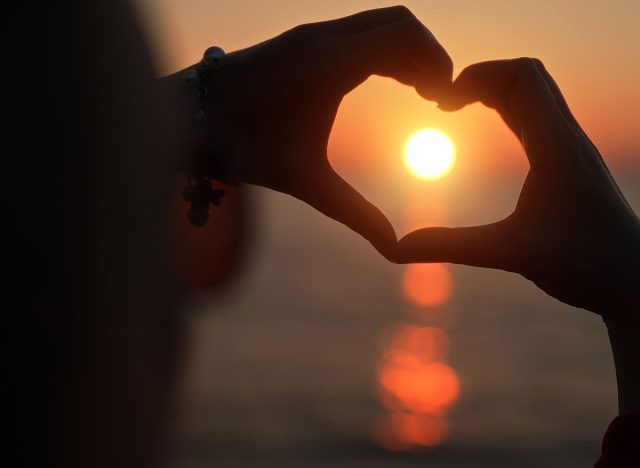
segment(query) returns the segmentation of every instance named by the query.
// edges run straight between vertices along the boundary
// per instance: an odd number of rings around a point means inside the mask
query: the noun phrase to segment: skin
[[[374,74],[391,77],[415,88],[424,97],[431,97],[451,84],[453,63],[445,51],[423,24],[405,7],[391,7],[361,13],[337,20],[299,26],[277,37],[252,47],[228,54],[225,68],[209,74],[208,129],[206,143],[218,164],[217,175],[227,180],[264,186],[293,196],[307,203],[326,215],[346,225],[368,239],[377,250],[392,260],[397,240],[393,228],[382,212],[364,198],[332,169],[327,160],[327,144],[336,113],[344,96]],[[181,100],[193,109],[193,91],[184,86],[181,71],[164,79],[164,84],[183,93]],[[191,122],[188,116],[180,115],[181,122]],[[202,136],[193,134],[190,140],[196,140]]]

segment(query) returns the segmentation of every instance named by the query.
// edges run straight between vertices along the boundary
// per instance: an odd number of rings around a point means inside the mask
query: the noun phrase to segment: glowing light
[[[403,278],[403,289],[406,296],[409,300],[417,305],[425,307],[432,307],[441,305],[448,301],[452,293],[452,282],[450,274],[446,267],[441,264],[434,263],[432,264],[415,264],[409,265],[405,271]]]
[[[443,200],[436,197],[432,198],[430,193],[428,198],[418,195],[418,198],[408,201],[405,210],[405,232],[411,232],[414,230],[427,227],[444,226],[451,223],[451,211],[447,203]]]
[[[455,371],[441,362],[445,357],[448,346],[446,335],[439,328],[407,325],[399,328],[391,338],[389,348],[385,354],[379,371],[380,399],[385,406],[392,411],[402,411],[417,414],[440,414],[457,399],[459,392],[459,382]]]
[[[456,401],[459,393],[459,381],[455,372],[449,367],[440,363],[424,365],[416,361],[406,360],[402,362],[387,362],[380,375],[380,382],[383,390],[393,397],[393,405],[395,410],[396,403],[406,410],[419,414],[437,414],[442,413],[443,409]]]
[[[390,345],[386,356],[411,356],[419,360],[423,363],[430,363],[440,361],[444,359],[448,350],[448,340],[445,334],[440,328],[412,325],[405,325],[398,328],[390,341]]]
[[[432,180],[438,179],[448,174],[452,169],[455,164],[455,145],[449,136],[440,130],[432,128],[426,128],[414,132],[407,140],[404,146],[404,161],[407,168],[413,175],[421,179]]]
[[[430,448],[444,443],[450,432],[447,422],[448,409],[459,399],[460,383],[457,373],[445,361],[449,346],[447,336],[441,328],[414,324],[403,324],[386,330],[381,343],[384,349],[378,372],[378,399],[389,413],[375,428],[374,436],[379,445],[390,451],[403,452]],[[407,266],[402,281],[403,290],[408,300],[419,307],[415,310],[443,312],[441,307],[452,295],[452,279],[446,266],[441,264],[414,264]]]

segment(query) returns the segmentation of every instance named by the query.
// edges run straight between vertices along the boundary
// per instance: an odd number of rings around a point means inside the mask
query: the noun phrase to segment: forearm
[[[636,325],[622,326],[617,326],[612,324],[608,324],[608,332],[614,360],[617,380],[619,412],[621,414],[640,413],[640,328]],[[637,313],[640,309],[640,304],[633,312]]]
[[[197,86],[189,85],[184,79],[185,71],[199,68],[199,63],[157,80],[161,96],[172,108],[168,130],[174,132],[180,141],[180,154],[176,155],[176,168],[178,172],[194,174],[196,172],[204,174],[221,182],[236,185],[245,181],[238,173],[238,161],[234,156],[237,152],[237,144],[240,140],[228,124],[231,119],[227,112],[228,107],[221,105],[221,94],[226,89],[222,83],[213,81],[216,75],[209,74],[208,83],[204,97],[198,93]]]
[[[632,255],[630,259],[638,258],[638,260],[629,262],[631,266],[620,282],[622,286],[611,300],[609,312],[602,315],[607,326],[616,372],[618,390],[619,414],[640,413],[640,256]]]
[[[202,135],[195,129],[194,116],[196,109],[196,100],[192,88],[187,87],[182,78],[183,70],[157,80],[158,97],[166,109],[166,131],[172,135],[176,142],[179,154],[175,154],[175,169],[182,169],[189,161],[193,160],[201,142]]]

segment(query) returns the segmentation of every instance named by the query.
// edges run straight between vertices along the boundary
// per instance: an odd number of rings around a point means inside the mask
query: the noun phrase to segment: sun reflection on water
[[[458,377],[454,370],[445,363],[449,345],[446,335],[439,327],[404,324],[396,328],[387,341],[386,348],[380,363],[378,375],[379,399],[388,412],[376,430],[376,438],[383,447],[395,450],[410,450],[417,447],[427,447],[437,445],[444,441],[448,432],[446,413],[448,409],[458,398],[460,387]]]
[[[413,264],[407,266],[402,281],[403,292],[408,299],[417,306],[430,307],[434,307],[442,305],[450,299],[452,292],[452,284],[450,274],[446,266],[440,264],[435,263],[431,264]]]
[[[376,396],[386,411],[374,429],[374,438],[381,447],[391,451],[402,452],[428,449],[444,443],[452,432],[447,414],[460,396],[460,382],[456,371],[446,362],[450,346],[449,339],[442,327],[452,322],[452,308],[449,303],[453,293],[453,280],[446,264],[411,264],[406,267],[401,278],[400,286],[403,296],[409,305],[407,309],[413,323],[401,323],[394,326],[384,334],[381,346],[381,355],[378,366]],[[407,224],[412,228],[426,222],[430,225],[446,225],[447,206],[432,201],[427,214],[410,205],[407,211]]]

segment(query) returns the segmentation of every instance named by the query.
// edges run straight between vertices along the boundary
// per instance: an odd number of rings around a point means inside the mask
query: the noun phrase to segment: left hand
[[[366,238],[384,255],[391,259],[398,241],[392,226],[380,210],[370,203],[332,169],[327,158],[327,143],[337,111],[343,97],[373,74],[391,77],[415,87],[422,96],[429,98],[440,88],[451,85],[452,61],[429,31],[404,7],[393,7],[364,12],[337,20],[299,26],[266,42],[227,55],[225,68],[209,74],[209,95],[207,99],[208,139],[216,154],[230,163],[228,178],[246,183],[259,185],[289,194],[309,204],[328,216],[343,223]],[[181,72],[173,76],[180,78]]]

